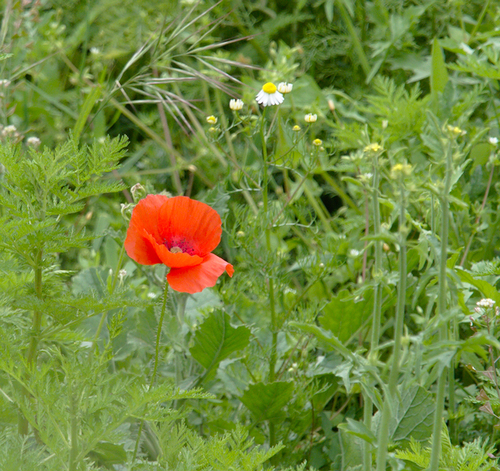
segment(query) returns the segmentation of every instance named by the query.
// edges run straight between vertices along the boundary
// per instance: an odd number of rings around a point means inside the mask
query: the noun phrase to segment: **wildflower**
[[[360,252],[359,251],[355,249],[351,249],[350,251],[350,255],[354,257],[355,257],[359,256]]]
[[[302,131],[301,130],[301,129],[299,125],[294,125],[296,126],[293,126],[292,130],[296,132]]]
[[[315,139],[312,141],[313,145],[317,146],[321,146],[322,144],[322,140],[318,139]]]
[[[382,121],[382,129],[386,129],[388,127],[389,121],[386,119]]]
[[[216,133],[217,131],[218,130],[214,127],[210,127],[208,131],[211,133]]]
[[[499,141],[498,138],[494,137],[489,137],[488,140],[489,143],[494,146],[498,146],[497,145]]]
[[[262,104],[264,107],[272,105],[277,105],[281,104],[284,100],[282,93],[279,92],[274,84],[269,82],[264,84],[261,90],[256,96],[257,103]]]
[[[364,152],[366,153],[373,152],[371,153],[376,153],[382,150],[383,149],[381,145],[377,143],[373,143],[368,145],[364,148]]]
[[[304,120],[308,123],[315,123],[317,120],[317,114],[314,114],[310,113],[305,115]]]
[[[41,145],[41,140],[37,137],[31,136],[33,137],[29,137],[26,142],[28,146],[32,147],[37,148]]]
[[[412,170],[412,166],[409,164],[395,164],[391,169],[391,178],[396,179],[400,177],[398,176],[408,176],[410,175]]]
[[[291,92],[293,88],[293,84],[288,83],[284,82],[280,82],[277,88],[280,93],[285,94],[291,93]]]
[[[17,134],[17,130],[16,126],[12,125],[8,125],[3,128],[2,133],[5,136],[10,136],[15,135]]]
[[[216,124],[218,120],[215,116],[211,115],[206,118],[207,123],[214,125]]]
[[[482,299],[476,303],[476,306],[484,308],[490,308],[494,307],[495,303],[495,301],[489,298],[486,298]]]
[[[333,100],[331,99],[328,100],[328,105],[331,112],[334,113],[335,111],[335,104]]]
[[[234,111],[238,111],[242,109],[244,104],[242,100],[240,99],[231,99],[229,105],[230,109]]]
[[[446,128],[449,133],[456,137],[465,135],[467,132],[463,130],[456,126],[447,125],[447,127]]]
[[[219,244],[222,230],[220,217],[216,211],[206,204],[183,196],[169,197],[162,195],[149,195],[137,204],[133,211],[125,242],[125,249],[128,255],[137,262],[145,265],[164,264],[171,269],[167,275],[167,280],[174,291],[193,293],[201,292],[204,288],[214,286],[217,280],[225,271],[232,277],[234,271],[233,266],[217,256],[211,253]]]

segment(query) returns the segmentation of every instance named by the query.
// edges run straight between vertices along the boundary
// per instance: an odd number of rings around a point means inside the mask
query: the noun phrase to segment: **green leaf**
[[[471,150],[470,157],[474,163],[471,169],[471,173],[476,166],[479,165],[483,166],[487,163],[490,155],[494,148],[494,146],[488,143],[481,143],[474,146]]]
[[[472,274],[462,269],[456,269],[456,272],[459,276],[462,282],[468,283],[476,288],[481,292],[484,297],[489,298],[495,301],[497,306],[500,305],[500,293],[491,284],[484,280],[479,280],[474,278]]]
[[[248,345],[250,336],[250,330],[244,326],[240,326],[236,328],[232,327],[230,323],[230,318],[228,314],[221,311],[215,311],[208,316],[195,333],[194,338],[194,344],[190,349],[191,354],[195,360],[208,370],[210,370],[234,352],[243,349]]]
[[[436,37],[433,42],[432,49],[431,72],[431,91],[433,96],[436,96],[438,92],[443,92],[447,82],[448,82],[448,73],[446,67],[442,50]]]
[[[122,445],[117,445],[112,443],[106,442],[99,442],[93,450],[89,454],[89,456],[98,461],[102,465],[107,467],[114,464],[124,464],[127,460],[127,455]]]
[[[341,342],[346,343],[358,330],[371,315],[370,305],[372,304],[371,297],[357,301],[348,290],[343,290],[325,306],[322,314],[318,320],[321,326],[327,330],[332,332]]]
[[[401,398],[398,409],[397,416],[394,418],[391,429],[391,433],[393,441],[404,440],[408,440],[411,438],[421,441],[426,440],[431,437],[433,422],[433,418],[435,402],[431,394],[421,387],[416,386],[411,388],[402,388],[401,393]]]
[[[344,430],[348,433],[355,436],[360,438],[365,441],[371,444],[376,443],[376,438],[370,429],[368,429],[364,423],[347,418],[347,423],[340,424],[339,428]]]
[[[240,398],[241,402],[245,405],[258,420],[268,420],[282,415],[283,409],[291,399],[294,388],[294,384],[290,382],[279,382],[267,383],[259,382],[249,386],[249,387]]]

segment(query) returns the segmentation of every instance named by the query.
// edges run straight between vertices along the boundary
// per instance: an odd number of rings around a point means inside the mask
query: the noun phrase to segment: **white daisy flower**
[[[498,138],[494,137],[489,137],[488,140],[488,142],[492,145],[496,146],[497,145],[499,141]]]
[[[316,114],[309,113],[305,115],[304,120],[308,123],[315,123],[317,120],[317,114]]]
[[[264,107],[272,105],[277,105],[281,104],[284,100],[283,95],[277,89],[276,85],[270,82],[264,84],[261,91],[257,94],[256,99],[257,103],[262,104]]]
[[[242,109],[244,104],[242,100],[240,99],[231,99],[229,105],[230,109],[234,111],[238,111]]]
[[[207,123],[214,125],[216,124],[218,120],[215,116],[211,115],[206,118]]]
[[[291,93],[291,92],[293,88],[293,84],[288,83],[284,82],[280,82],[277,88],[280,93],[285,94]]]

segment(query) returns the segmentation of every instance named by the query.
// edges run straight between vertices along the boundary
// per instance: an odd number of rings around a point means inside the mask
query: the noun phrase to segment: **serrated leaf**
[[[230,323],[230,318],[228,314],[221,311],[215,311],[209,315],[199,327],[194,336],[194,343],[190,350],[192,357],[209,371],[223,360],[229,357],[232,353],[243,349],[248,345],[250,336],[250,331],[246,326],[233,327]]]
[[[243,404],[251,411],[258,420],[266,420],[281,416],[283,409],[291,399],[294,388],[294,384],[290,382],[275,382],[266,384],[261,382],[250,385],[243,395],[240,399]]]
[[[401,393],[401,398],[398,409],[397,417],[394,418],[391,429],[391,433],[393,441],[414,439],[420,441],[426,440],[431,437],[432,432],[434,409],[434,401],[433,396],[420,386],[409,388],[402,388]]]

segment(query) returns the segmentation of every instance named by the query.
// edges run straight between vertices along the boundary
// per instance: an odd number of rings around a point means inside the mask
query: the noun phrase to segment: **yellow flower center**
[[[175,254],[176,253],[181,253],[183,252],[181,248],[176,246],[175,246],[170,249],[170,252]]]
[[[274,94],[277,90],[277,88],[273,83],[269,82],[265,84],[264,85],[262,88],[263,91],[268,94]]]

